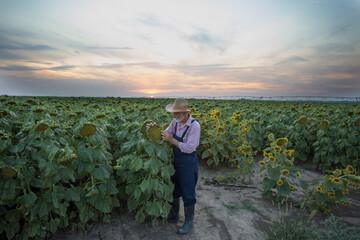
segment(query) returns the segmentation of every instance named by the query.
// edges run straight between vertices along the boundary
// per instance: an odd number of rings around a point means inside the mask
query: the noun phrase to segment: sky
[[[62,96],[129,97],[260,96],[313,96],[360,97],[360,0],[181,0],[75,0],[48,1],[38,0],[0,0],[0,95]]]

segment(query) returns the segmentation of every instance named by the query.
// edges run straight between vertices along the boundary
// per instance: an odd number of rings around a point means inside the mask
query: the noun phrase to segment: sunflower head
[[[281,171],[281,175],[285,176],[289,175],[289,170],[285,169]]]
[[[326,120],[322,120],[321,123],[321,127],[324,131],[325,130],[328,128],[329,122]]]
[[[50,127],[49,124],[48,124],[45,122],[41,122],[37,125],[36,130],[36,131],[41,132],[45,131],[46,130]]]
[[[355,123],[355,126],[360,126],[360,118],[358,118]]]
[[[299,119],[299,123],[302,125],[306,125],[304,124],[308,123],[308,119],[306,117],[302,117]]]
[[[286,145],[288,143],[288,139],[286,138],[279,138],[278,140],[277,138],[276,145],[280,147]]]
[[[292,185],[290,185],[290,190],[294,190],[296,188]]]
[[[337,184],[341,183],[341,179],[337,178],[334,178],[332,181]]]
[[[277,159],[273,156],[269,156],[271,157],[269,158],[271,162],[275,162],[276,160]]]
[[[333,198],[335,197],[335,193],[333,192],[329,192],[328,195],[328,197]]]
[[[80,128],[80,132],[81,136],[85,137],[95,134],[97,130],[94,124],[85,124]]]
[[[277,185],[281,186],[281,184],[282,186],[284,182],[283,181],[283,180],[278,180],[277,183]]]
[[[354,172],[354,168],[350,165],[349,164],[346,168],[346,171],[347,169],[349,173],[353,173]]]
[[[316,190],[320,192],[324,189],[320,186],[317,186],[316,189]]]
[[[264,161],[260,161],[259,163],[261,167],[262,165],[262,167],[266,166],[266,163]]]
[[[334,171],[335,175],[340,176],[342,175],[342,171],[339,169],[337,169]]]
[[[8,165],[4,166],[1,170],[1,175],[5,177],[10,178],[15,177],[17,172],[16,171],[14,167],[10,166],[6,166]]]
[[[274,135],[275,134],[271,133],[268,135],[268,139],[271,141],[275,140],[274,139]]]
[[[161,133],[161,129],[159,125],[155,124],[148,124],[146,130],[146,137],[150,140],[154,142],[162,139]]]

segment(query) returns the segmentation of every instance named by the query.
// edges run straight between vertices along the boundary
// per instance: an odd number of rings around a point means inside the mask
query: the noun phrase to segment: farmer
[[[180,198],[181,196],[184,203],[185,223],[177,232],[177,233],[182,235],[188,233],[193,228],[194,220],[195,203],[196,203],[195,187],[198,179],[198,162],[196,149],[199,145],[200,135],[200,125],[194,118],[190,116],[188,106],[188,101],[182,98],[175,100],[174,104],[170,104],[166,106],[166,110],[172,113],[174,118],[167,129],[161,133],[164,141],[169,142],[173,145],[173,153],[174,157],[172,161],[175,169],[175,173],[172,177],[172,181],[175,186],[173,194],[173,201],[171,204],[171,209],[167,218],[168,221],[175,223],[179,221],[179,216]]]

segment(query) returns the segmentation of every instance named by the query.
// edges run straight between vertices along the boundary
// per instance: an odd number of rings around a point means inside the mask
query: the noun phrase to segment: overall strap
[[[185,138],[184,137],[187,132],[189,128],[189,127],[188,125],[184,132],[181,138]],[[191,121],[191,125],[194,121],[198,121],[194,119]]]
[[[176,135],[177,128],[178,122],[176,122],[174,135],[175,134]]]

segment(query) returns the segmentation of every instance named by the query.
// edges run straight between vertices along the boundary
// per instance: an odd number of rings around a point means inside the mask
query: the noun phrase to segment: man
[[[184,204],[185,222],[181,229],[179,229],[177,233],[182,235],[188,233],[193,228],[195,205],[196,202],[195,189],[198,178],[198,162],[196,149],[199,145],[200,137],[200,125],[194,118],[190,116],[188,106],[188,101],[184,99],[176,99],[174,103],[166,106],[166,110],[172,113],[174,118],[167,129],[161,133],[164,141],[169,142],[173,145],[173,153],[174,157],[172,161],[175,169],[175,173],[172,177],[172,181],[175,186],[173,194],[173,201],[171,204],[172,207],[167,218],[168,222],[178,222],[179,218],[180,198],[181,196]]]

